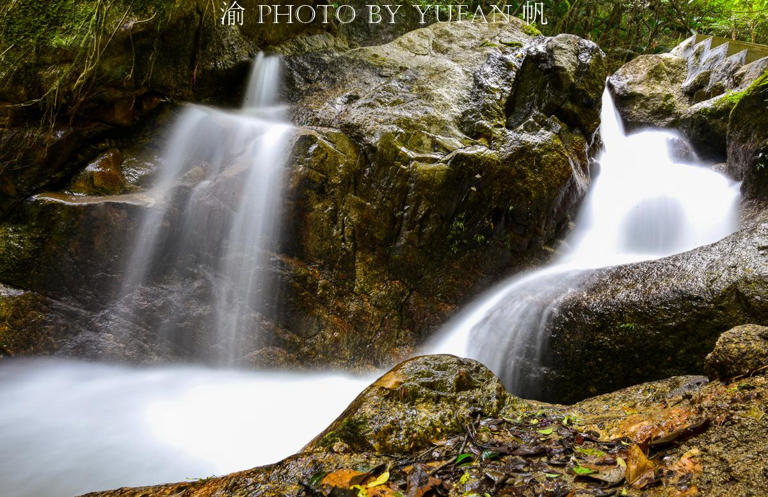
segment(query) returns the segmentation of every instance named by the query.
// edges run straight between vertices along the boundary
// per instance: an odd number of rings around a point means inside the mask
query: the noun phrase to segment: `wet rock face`
[[[704,359],[722,332],[743,323],[764,323],[768,321],[768,303],[764,297],[768,292],[768,276],[765,249],[768,244],[768,225],[763,217],[721,241],[692,251],[658,260],[599,270],[584,275],[581,287],[563,298],[551,322],[549,334],[551,353],[545,360],[547,398],[570,403],[586,395],[604,392],[631,384],[677,374],[703,372]]]
[[[285,249],[296,269],[287,292],[293,306],[312,316],[300,347],[309,354],[351,364],[362,345],[375,364],[387,364],[395,343],[406,352],[435,328],[475,284],[518,265],[558,233],[583,195],[588,181],[588,147],[596,129],[605,72],[602,53],[594,44],[572,36],[531,38],[521,23],[502,25],[463,24],[435,25],[408,33],[389,44],[341,53],[328,49],[286,57],[287,86],[295,101],[294,121],[309,128],[298,141],[294,153],[298,164],[289,193],[293,223],[288,232]]]
[[[728,154],[727,169],[732,176],[743,181],[742,189],[746,196],[763,200],[768,198],[768,111],[768,72],[751,84],[742,95],[731,112],[728,133]]]
[[[299,124],[289,164],[283,243],[266,270],[280,289],[265,306],[264,315],[253,314],[254,330],[265,330],[259,339],[251,337],[239,347],[242,363],[256,366],[291,365],[382,366],[409,355],[475,287],[527,262],[564,227],[588,185],[588,148],[595,132],[605,73],[602,52],[594,44],[572,36],[538,37],[520,22],[494,25],[467,23],[432,26],[406,34],[387,45],[348,50],[347,40],[321,32],[290,39],[277,47],[285,55],[286,97],[293,99],[294,121]],[[69,181],[58,180],[68,193],[31,199],[4,225],[17,240],[1,247],[9,256],[0,267],[0,281],[58,299],[73,298],[83,309],[104,309],[119,283],[129,239],[144,208],[138,201],[157,167],[165,112],[161,109],[128,135],[153,152],[146,159],[136,152],[137,145],[104,141],[83,164],[92,164]],[[115,338],[103,343],[110,358],[117,349],[110,343],[128,340],[125,351],[136,351],[130,336],[148,337],[158,356],[184,356],[187,343],[205,342],[210,282],[205,267],[179,277],[171,275],[131,296],[144,313],[137,322],[127,323],[118,306],[78,329],[90,329],[83,340],[68,341],[60,350],[100,358],[98,334],[107,328]],[[152,330],[168,316],[177,316],[183,345],[174,349],[152,340]]]
[[[729,132],[732,121],[730,114],[741,95],[768,67],[768,59],[761,59],[745,65],[743,53],[727,57],[726,44],[710,50],[708,40],[693,45],[693,38],[686,41],[667,54],[640,56],[626,64],[609,78],[608,84],[627,130],[649,127],[676,128],[690,141],[699,155],[706,160],[721,161],[731,154]]]
[[[718,338],[714,350],[706,357],[705,368],[710,378],[728,379],[749,374],[758,370],[768,367],[768,327],[753,325],[743,325],[731,329],[724,333]]]
[[[102,140],[127,132],[167,99],[217,102],[229,106],[238,106],[251,63],[257,51],[285,41],[301,32],[322,31],[323,26],[294,23],[258,24],[256,15],[246,16],[243,26],[221,26],[219,2],[215,4],[207,0],[190,0],[182,2],[137,2],[113,0],[107,9],[100,4],[76,5],[65,0],[52,0],[45,15],[25,5],[9,4],[1,9],[6,21],[0,30],[0,52],[4,54],[3,83],[0,90],[0,218],[28,196],[50,189],[59,188],[81,169],[87,166],[100,151],[94,147]],[[105,24],[94,23],[98,11]],[[99,54],[98,64],[94,64],[91,52]],[[298,5],[306,2],[289,2]]]

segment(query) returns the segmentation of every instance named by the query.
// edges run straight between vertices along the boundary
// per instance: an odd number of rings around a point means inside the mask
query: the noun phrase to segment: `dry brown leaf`
[[[341,469],[327,474],[321,481],[321,485],[326,486],[342,488],[347,489],[354,485],[362,483],[363,479],[369,474],[353,470],[347,469]]]
[[[628,458],[626,462],[627,466],[626,471],[626,479],[628,484],[637,489],[642,489],[655,480],[655,467],[652,461],[647,458],[641,448],[637,445],[632,445],[629,450]]]
[[[388,486],[379,486],[375,487],[366,489],[366,493],[368,497],[396,497],[402,495],[401,493],[393,489]]]
[[[699,449],[693,448],[685,453],[676,463],[669,467],[669,470],[681,475],[688,474],[696,475],[702,471],[702,466],[696,459],[700,454]]]
[[[585,477],[605,482],[614,485],[624,480],[627,469],[625,467],[618,464],[614,465],[596,465],[584,464],[583,466],[593,470],[593,473],[586,474]]]
[[[664,443],[671,441],[687,431],[701,426],[707,420],[692,409],[683,407],[681,408],[663,409],[652,414],[630,416],[621,423],[614,434],[613,438],[627,437],[642,445]]]
[[[396,371],[391,371],[386,374],[377,380],[374,385],[391,390],[395,389],[404,383],[405,378]]]

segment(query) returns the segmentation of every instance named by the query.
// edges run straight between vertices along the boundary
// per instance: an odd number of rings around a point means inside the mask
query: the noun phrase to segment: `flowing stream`
[[[328,425],[371,380],[338,375],[249,372],[196,366],[128,367],[71,361],[38,359],[2,362],[0,374],[0,495],[10,497],[64,496],[126,485],[142,485],[222,474],[273,462],[294,452]],[[277,98],[279,60],[261,56],[256,61],[243,110],[232,113],[195,105],[186,109],[175,126],[163,166],[150,193],[156,201],[144,219],[130,260],[121,294],[129,314],[142,312],[135,291],[156,284],[159,278],[201,267],[208,268],[213,337],[202,349],[211,350],[213,362],[226,365],[235,359],[239,343],[257,330],[254,318],[272,290],[263,268],[279,233],[279,204],[285,154],[291,127],[282,121]],[[623,134],[610,98],[605,94],[601,132],[605,146],[601,172],[588,195],[575,231],[567,241],[570,249],[547,267],[503,282],[449,324],[428,352],[445,352],[477,358],[492,367],[515,392],[535,392],[537,359],[542,347],[540,333],[558,297],[577,285],[579,270],[664,256],[718,240],[736,228],[737,185],[701,165],[674,163],[669,154],[670,133],[654,131],[628,136]],[[178,324],[172,318],[158,324],[168,341],[175,344]],[[181,212],[181,223],[169,222],[174,212]]]
[[[3,361],[0,365],[0,497],[72,496],[95,490],[152,484],[219,475],[271,463],[296,452],[335,419],[372,379],[335,374],[273,373],[219,369],[188,365],[141,368],[61,360],[34,360]],[[257,56],[242,109],[234,113],[197,105],[186,106],[173,126],[160,169],[147,195],[154,201],[141,222],[117,300],[124,318],[141,321],[148,305],[170,296],[180,313],[166,312],[159,321],[150,323],[165,346],[184,348],[204,362],[225,366],[235,363],[240,343],[259,344],[259,312],[274,290],[265,267],[279,237],[279,212],[285,162],[292,127],[283,120],[284,109],[278,102],[280,62],[277,57]],[[188,341],[189,321],[194,329],[210,330],[206,341]],[[202,301],[207,312],[202,323],[187,315]],[[172,292],[157,296],[151,290],[168,286]],[[192,292],[202,285],[204,299]],[[173,288],[167,282],[182,281]]]
[[[547,325],[561,298],[578,288],[585,270],[658,258],[678,253],[717,241],[736,230],[738,223],[739,185],[699,162],[689,153],[687,163],[675,158],[687,146],[678,135],[670,131],[652,130],[626,135],[607,88],[602,101],[600,132],[604,147],[599,159],[600,171],[586,197],[574,230],[565,242],[562,254],[546,266],[526,274],[515,275],[489,291],[447,325],[428,350],[433,353],[450,353],[479,360],[500,376],[510,391],[523,397],[536,398],[540,392],[540,360],[545,350]]]

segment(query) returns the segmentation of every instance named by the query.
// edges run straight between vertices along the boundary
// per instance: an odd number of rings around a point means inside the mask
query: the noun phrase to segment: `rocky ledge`
[[[757,495],[768,486],[768,467],[760,455],[768,452],[765,399],[768,395],[767,361],[764,351],[766,334],[764,328],[754,332],[755,340],[741,342],[738,354],[729,344],[738,330],[722,336],[709,362],[719,372],[740,372],[742,376],[710,381],[704,376],[683,376],[640,385],[565,406],[526,401],[508,394],[494,375],[478,362],[451,356],[421,356],[398,365],[366,389],[333,424],[297,454],[278,463],[230,475],[190,482],[87,494],[91,497],[212,496],[526,496],[604,496],[619,495],[640,496]],[[737,368],[746,349],[752,360],[746,370]],[[623,374],[620,363],[614,373]]]

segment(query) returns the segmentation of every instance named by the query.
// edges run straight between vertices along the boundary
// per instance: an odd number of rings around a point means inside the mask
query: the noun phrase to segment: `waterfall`
[[[294,453],[330,423],[373,378],[326,373],[297,373],[209,369],[200,365],[148,367],[131,367],[55,359],[2,361],[0,371],[0,496],[76,495],[95,490],[219,475],[273,462]],[[173,126],[159,170],[147,195],[153,202],[143,217],[130,255],[114,311],[129,321],[136,321],[159,335],[160,340],[210,362],[229,364],[239,359],[241,343],[258,346],[260,312],[274,296],[267,265],[278,240],[281,190],[292,128],[282,120],[286,107],[278,104],[280,58],[257,56],[242,108],[234,113],[196,105],[186,105]]]
[[[279,57],[260,54],[255,61],[242,109],[235,113],[194,105],[187,106],[176,121],[155,182],[149,193],[154,202],[143,219],[126,269],[119,300],[122,314],[128,321],[141,321],[171,347],[202,359],[222,363],[231,363],[240,357],[238,351],[245,342],[252,349],[259,345],[260,314],[266,302],[274,301],[267,260],[278,242],[280,197],[291,126],[280,120],[282,107],[278,106],[280,63]],[[154,322],[145,317],[150,306],[161,307]],[[158,289],[169,289],[158,296]]]
[[[561,299],[577,288],[585,275],[584,270],[664,257],[717,241],[736,230],[738,221],[739,185],[695,160],[686,163],[676,159],[675,151],[682,139],[672,131],[648,130],[626,136],[610,95],[606,89],[602,101],[600,133],[604,148],[599,158],[600,170],[577,218],[576,228],[565,241],[565,251],[548,265],[538,270],[511,277],[486,293],[448,324],[428,348],[429,353],[449,353],[473,358],[485,364],[501,377],[509,391],[527,398],[538,397],[541,386],[541,358],[546,349],[546,331],[551,317]]]

